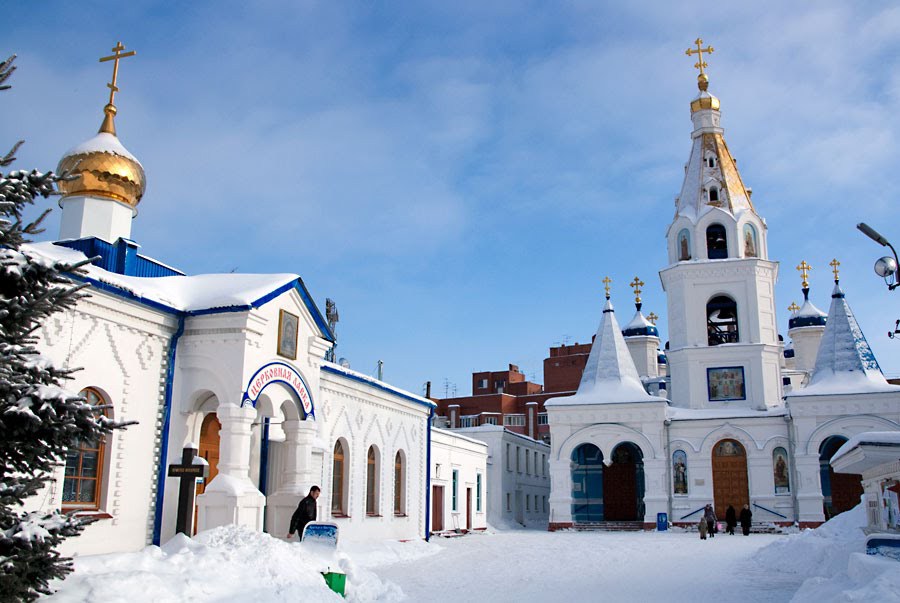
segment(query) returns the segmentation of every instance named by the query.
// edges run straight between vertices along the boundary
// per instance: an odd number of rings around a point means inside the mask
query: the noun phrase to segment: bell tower
[[[699,95],[691,102],[692,146],[680,195],[676,199],[676,213],[667,233],[669,264],[660,274],[668,305],[670,348],[667,354],[671,385],[672,405],[693,408],[764,408],[781,403],[782,392],[780,362],[782,344],[778,341],[774,297],[778,263],[768,260],[765,221],[758,215],[751,200],[752,191],[745,186],[723,136],[719,99],[709,93],[704,55],[714,52],[699,39],[685,54],[697,56]]]

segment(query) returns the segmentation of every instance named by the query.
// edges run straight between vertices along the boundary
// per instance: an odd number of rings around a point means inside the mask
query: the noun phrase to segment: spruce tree
[[[72,371],[58,366],[38,353],[36,331],[52,314],[72,307],[84,294],[80,285],[67,278],[64,274],[77,272],[83,264],[73,265],[49,260],[22,247],[33,236],[43,231],[40,226],[50,209],[45,210],[35,221],[26,222],[22,214],[36,199],[56,194],[56,182],[67,176],[34,170],[0,172],[0,601],[32,601],[42,594],[50,593],[50,580],[62,578],[72,571],[71,559],[61,556],[55,549],[65,538],[78,535],[89,520],[54,511],[26,512],[23,502],[43,489],[65,457],[66,451],[82,442],[96,441],[111,430],[124,426],[107,418],[102,409],[87,403],[85,398],[66,390],[62,385]],[[15,69],[14,56],[0,64],[0,91],[10,88],[5,83]],[[13,163],[21,140],[0,161],[0,171]]]

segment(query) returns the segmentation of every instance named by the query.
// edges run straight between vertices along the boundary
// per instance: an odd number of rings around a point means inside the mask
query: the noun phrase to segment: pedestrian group
[[[739,519],[743,535],[749,536],[752,520],[752,512],[746,503],[738,516],[733,506],[729,505],[726,511],[725,515],[726,531],[733,536]],[[716,514],[711,504],[707,504],[701,517],[698,523],[698,528],[701,540],[706,540],[708,535],[712,539],[720,529]]]

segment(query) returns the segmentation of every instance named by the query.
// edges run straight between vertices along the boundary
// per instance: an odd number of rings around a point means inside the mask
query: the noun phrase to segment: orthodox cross
[[[655,325],[659,317],[653,312],[651,311],[647,316],[648,321]]]
[[[804,261],[800,261],[802,262],[795,268],[801,273],[802,281],[802,286],[804,289],[808,288],[808,274],[812,267]]]
[[[686,55],[690,57],[695,54],[698,55],[698,61],[694,67],[699,69],[701,76],[705,74],[704,68],[709,65],[703,61],[703,52],[710,54],[714,52],[714,48],[710,44],[705,48],[702,47],[703,42],[701,38],[697,38],[694,43],[697,47],[696,49],[690,48],[686,50]]]
[[[613,281],[607,275],[601,282],[604,282],[606,300],[610,298],[610,283]]]
[[[189,446],[183,449],[182,463],[170,465],[168,469],[168,476],[179,478],[180,482],[176,521],[176,531],[189,536],[193,535],[194,499],[196,489],[195,484],[197,478],[207,478],[209,471],[209,466],[202,457],[197,457],[197,449]],[[199,458],[201,462],[195,462],[195,458]]]
[[[641,287],[643,287],[645,283],[639,279],[636,275],[634,279],[630,284],[634,291],[635,297],[635,302],[640,305],[641,301],[641,297],[640,296],[642,291]]]
[[[111,50],[115,53],[114,55],[100,58],[98,62],[114,61],[114,66],[112,79],[111,83],[106,84],[110,89],[109,105],[113,105],[115,93],[119,91],[119,89],[116,84],[119,64],[119,59],[132,56],[136,54],[135,50],[124,53],[120,52],[125,49],[124,45],[119,41],[116,46]]]
[[[791,304],[787,309],[793,313],[796,313],[800,308],[793,300]]]
[[[842,264],[835,258],[829,264],[833,270],[834,278],[835,282],[839,282],[839,271],[838,267]]]

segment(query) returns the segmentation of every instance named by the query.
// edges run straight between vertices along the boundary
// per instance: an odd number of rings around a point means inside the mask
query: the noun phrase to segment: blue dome
[[[785,358],[794,358],[795,354],[795,352],[793,348],[788,348],[784,349],[783,354]]]
[[[661,351],[658,350],[657,359],[657,363],[660,364],[667,364],[667,358],[665,354]]]

